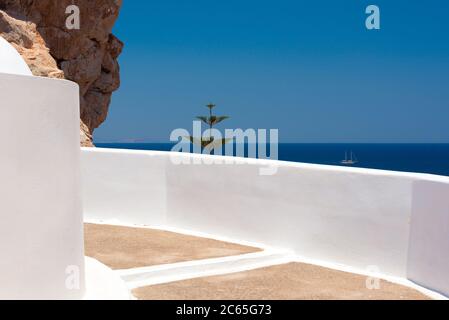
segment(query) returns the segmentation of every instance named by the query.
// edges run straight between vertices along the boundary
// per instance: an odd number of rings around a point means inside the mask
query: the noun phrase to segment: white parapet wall
[[[0,299],[75,299],[82,298],[84,294],[84,266],[80,172],[79,161],[80,157],[79,142],[79,113],[78,86],[73,82],[24,75],[0,74],[0,118],[2,122],[0,129],[0,135],[3,139],[0,161],[0,191],[1,197],[0,222]]]
[[[85,218],[96,220],[103,220],[111,222],[119,222],[127,224],[154,225],[166,225],[166,167],[166,154],[158,152],[130,151],[93,149],[85,149],[82,154],[83,198]]]
[[[423,286],[449,296],[449,178],[430,175],[263,160],[249,159],[237,164],[233,158],[178,153],[97,149],[82,149],[82,164],[84,212],[86,218],[115,222],[173,227],[244,241],[248,241],[291,250],[308,260],[350,267],[361,272],[378,272],[384,275],[409,279]],[[268,169],[276,169],[272,175],[267,175]],[[222,163],[211,163],[214,158]]]

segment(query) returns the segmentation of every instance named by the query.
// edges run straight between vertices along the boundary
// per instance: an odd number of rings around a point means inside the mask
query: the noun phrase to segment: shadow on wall
[[[407,278],[422,286],[429,288],[449,297],[449,279],[446,274],[449,268],[449,184],[431,181],[415,181],[413,185],[412,208],[412,212],[410,224],[410,229],[407,268]]]

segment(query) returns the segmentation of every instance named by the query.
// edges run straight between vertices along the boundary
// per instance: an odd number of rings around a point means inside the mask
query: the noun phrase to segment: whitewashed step
[[[264,267],[286,263],[293,261],[294,257],[291,252],[287,251],[273,250],[270,249],[259,252],[240,255],[218,258],[198,260],[169,264],[120,270],[116,271],[125,282],[130,289],[146,286],[177,281],[201,277],[225,274],[251,270]]]

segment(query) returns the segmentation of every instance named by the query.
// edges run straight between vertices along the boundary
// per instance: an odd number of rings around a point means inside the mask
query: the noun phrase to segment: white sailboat
[[[346,165],[353,165],[357,163],[358,161],[353,151],[350,151],[350,156],[348,159],[348,153],[346,150],[345,155],[345,159],[341,161],[341,164]]]

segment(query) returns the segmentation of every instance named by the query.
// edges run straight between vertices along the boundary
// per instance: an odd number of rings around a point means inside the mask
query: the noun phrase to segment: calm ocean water
[[[290,143],[292,144],[281,143],[278,147],[278,160],[333,165],[341,165],[340,163],[345,157],[345,152],[353,152],[359,162],[353,166],[358,167],[400,171],[427,173],[449,176],[449,144],[306,144]],[[96,147],[147,150],[170,151],[174,144],[166,143],[97,143]]]

